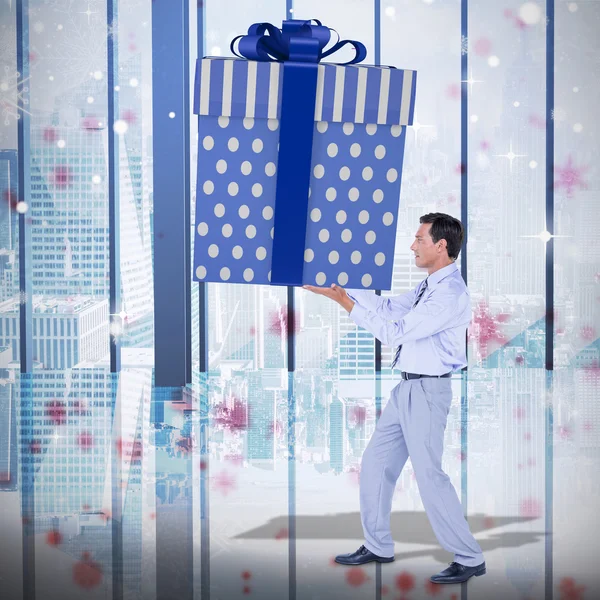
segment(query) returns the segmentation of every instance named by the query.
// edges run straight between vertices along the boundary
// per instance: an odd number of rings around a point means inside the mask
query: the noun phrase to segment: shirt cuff
[[[357,325],[361,326],[361,325],[365,318],[367,314],[367,309],[357,302],[355,302],[349,315]]]

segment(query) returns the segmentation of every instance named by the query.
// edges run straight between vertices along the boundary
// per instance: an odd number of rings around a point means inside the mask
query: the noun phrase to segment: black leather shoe
[[[472,567],[466,566],[456,562],[451,562],[449,567],[442,571],[430,577],[430,580],[435,583],[460,583],[468,580],[472,576],[480,576],[486,573],[486,566],[485,561],[479,565]]]
[[[363,545],[355,552],[336,556],[335,561],[340,564],[351,565],[359,565],[374,561],[384,563],[393,562],[396,557],[381,557],[371,552]]]

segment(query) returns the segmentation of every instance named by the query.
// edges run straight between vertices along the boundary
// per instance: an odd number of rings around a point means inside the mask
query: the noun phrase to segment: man
[[[471,534],[455,489],[441,466],[445,427],[452,399],[451,373],[466,366],[465,338],[472,312],[469,292],[455,262],[461,248],[464,232],[460,221],[444,213],[430,213],[420,218],[420,226],[411,247],[418,267],[427,269],[428,277],[415,289],[399,296],[383,298],[367,290],[351,290],[351,294],[333,283],[330,289],[304,285],[306,289],[333,299],[346,309],[356,324],[370,332],[385,345],[397,346],[392,367],[397,363],[403,380],[393,389],[362,458],[360,478],[360,509],[365,542],[356,552],[337,556],[336,563],[358,565],[373,561],[390,562],[394,561],[394,544],[390,529],[390,513],[395,485],[405,463],[410,455],[423,504],[435,535],[442,547],[455,554],[449,567],[429,579],[437,583],[456,583],[487,573],[481,547]]]

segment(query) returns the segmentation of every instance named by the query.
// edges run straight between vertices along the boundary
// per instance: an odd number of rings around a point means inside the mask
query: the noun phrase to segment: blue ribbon
[[[351,45],[355,50],[355,57],[341,65],[355,64],[364,61],[368,52],[361,42],[350,40],[338,41],[328,50],[324,50],[331,38],[331,29],[315,19],[316,25],[312,25],[310,20],[284,20],[281,30],[269,23],[256,23],[250,26],[247,35],[240,35],[233,39],[230,46],[232,52],[238,57],[256,61],[273,62],[283,62],[282,102],[280,114],[280,131],[274,218],[274,230],[270,285],[302,286],[308,206],[308,192],[310,183],[318,62],[347,45]],[[233,47],[239,39],[238,52]]]

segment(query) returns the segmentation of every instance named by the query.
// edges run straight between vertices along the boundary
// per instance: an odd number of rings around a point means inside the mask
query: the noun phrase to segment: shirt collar
[[[427,283],[428,287],[436,286],[440,281],[453,273],[459,269],[454,261],[448,265],[436,271],[427,277]]]

